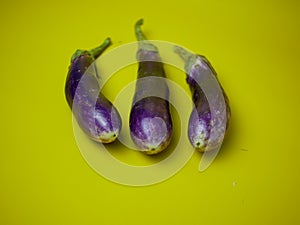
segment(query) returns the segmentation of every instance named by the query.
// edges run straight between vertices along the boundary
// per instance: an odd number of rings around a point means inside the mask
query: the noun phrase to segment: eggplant
[[[65,96],[68,104],[71,109],[76,120],[81,128],[88,137],[97,142],[104,143],[109,143],[114,141],[117,137],[121,129],[122,124],[120,116],[116,108],[112,104],[101,92],[99,93],[100,88],[96,77],[90,75],[82,76],[92,64],[104,51],[111,43],[110,38],[107,38],[100,46],[89,51],[85,50],[77,50],[72,56],[65,84]],[[82,82],[81,79],[85,79]]]
[[[174,52],[178,54],[185,62],[186,80],[188,84],[191,91],[194,107],[192,111],[189,119],[188,128],[188,137],[190,142],[194,148],[201,152],[212,150],[214,148],[207,148],[209,141],[211,146],[217,146],[223,140],[224,134],[228,128],[231,115],[231,111],[228,98],[217,77],[217,73],[216,72],[209,61],[206,57],[201,55],[193,54],[182,48],[178,46],[174,46]],[[215,77],[221,89],[225,104],[225,108],[221,109],[220,98],[216,97],[209,105],[207,97],[203,91],[200,86],[201,82],[201,76],[206,72],[212,73]],[[216,111],[213,115],[216,115],[215,121],[212,120],[212,112],[210,106],[210,104],[214,104]],[[212,126],[220,126],[216,131],[216,133],[213,138],[211,134]],[[223,109],[225,117],[221,118],[221,113]],[[225,124],[224,118],[227,120]]]
[[[130,131],[131,137],[136,146],[143,152],[150,155],[159,153],[167,147],[170,142],[172,134],[172,122],[168,100],[169,98],[169,90],[166,82],[165,81],[166,76],[157,47],[147,40],[142,31],[140,26],[144,23],[142,18],[135,23],[135,34],[138,41],[138,50],[136,56],[138,63],[138,72],[135,90],[129,121]]]

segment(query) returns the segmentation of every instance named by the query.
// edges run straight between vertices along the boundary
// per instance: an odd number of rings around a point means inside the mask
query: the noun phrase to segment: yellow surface
[[[0,109],[1,127],[0,187],[0,224],[6,225],[63,224],[81,225],[86,224],[145,224],[190,224],[299,224],[300,181],[299,107],[300,9],[298,1],[210,1],[190,0],[177,3],[173,1],[88,1],[9,1],[0,3],[0,19],[1,31],[0,42],[1,56]],[[219,155],[209,169],[202,173],[197,170],[201,155],[196,152],[184,168],[172,178],[157,185],[136,188],[119,185],[106,180],[93,171],[82,158],[74,138],[70,112],[65,101],[63,89],[70,57],[77,48],[89,49],[99,44],[109,35],[114,42],[114,47],[134,40],[133,23],[142,16],[145,20],[144,31],[149,38],[175,42],[207,56],[214,66],[231,101],[232,119],[229,134]],[[108,96],[112,98],[115,94],[107,88]],[[119,88],[123,85],[121,80],[114,84]],[[184,86],[184,79],[177,78]],[[134,67],[127,70],[135,72]],[[129,74],[133,79],[136,74]]]

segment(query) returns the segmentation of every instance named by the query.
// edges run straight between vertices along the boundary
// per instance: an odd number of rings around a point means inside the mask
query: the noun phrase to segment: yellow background
[[[0,224],[6,225],[19,224],[30,225],[39,224],[131,224],[174,224],[299,224],[300,190],[299,174],[300,168],[299,120],[300,108],[299,104],[300,16],[300,3],[294,0],[278,1],[213,1],[191,0],[179,2],[173,1],[83,1],[15,1],[0,2],[0,23],[1,27],[0,46],[1,50],[0,67],[1,136],[0,177]],[[231,101],[232,119],[228,136],[220,153],[209,169],[202,173],[197,170],[201,155],[196,152],[184,168],[172,178],[157,185],[136,188],[119,185],[106,180],[93,171],[83,159],[77,147],[72,130],[71,114],[64,97],[64,84],[71,55],[78,48],[89,49],[98,45],[109,35],[116,45],[134,41],[133,24],[142,16],[145,20],[144,30],[148,38],[174,42],[207,56],[215,67],[221,82]],[[122,87],[122,81],[116,85]]]

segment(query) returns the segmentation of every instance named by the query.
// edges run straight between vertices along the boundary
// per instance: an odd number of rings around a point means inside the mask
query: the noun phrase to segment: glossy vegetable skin
[[[169,91],[167,83],[162,79],[166,77],[162,63],[156,46],[147,41],[141,30],[140,26],[143,24],[143,20],[139,20],[135,26],[135,30],[136,36],[139,42],[139,48],[137,54],[137,59],[139,63],[138,77],[132,108],[130,114],[130,130],[131,136],[134,142],[139,148],[142,151],[147,154],[157,154],[166,148],[171,140],[172,132],[172,122],[170,113],[168,100],[169,96]],[[158,80],[155,78],[163,78]]]
[[[110,39],[107,38],[102,45],[89,51],[83,50],[77,50],[72,57],[65,85],[65,94],[68,104],[72,110],[73,114],[81,128],[87,135],[91,139],[101,143],[110,143],[116,139],[121,129],[121,119],[119,113],[112,104],[101,92],[99,93],[100,88],[96,77],[92,76],[84,76],[83,82],[80,81],[86,71],[111,43]]]
[[[198,55],[193,54],[182,48],[175,45],[174,50],[185,62],[185,69],[187,73],[187,76],[186,80],[189,85],[191,91],[194,104],[194,107],[189,119],[188,131],[188,135],[190,142],[194,148],[202,152],[209,150],[212,150],[207,148],[208,142],[211,141],[211,146],[215,146],[223,140],[224,132],[228,129],[231,113],[229,104],[229,100],[222,87],[217,78],[217,80],[222,91],[225,103],[225,114],[226,122],[222,120],[220,115],[221,107],[221,103],[219,102],[219,98],[216,97],[210,104],[213,104],[217,110],[214,115],[217,115],[214,122],[212,120],[212,112],[208,101],[206,96],[201,88],[198,83],[201,79],[201,75],[208,71],[217,77],[216,73],[210,62],[204,56]],[[219,126],[221,123],[220,129],[217,129],[217,133],[213,139],[211,136],[211,132],[212,126],[217,124],[217,122]]]

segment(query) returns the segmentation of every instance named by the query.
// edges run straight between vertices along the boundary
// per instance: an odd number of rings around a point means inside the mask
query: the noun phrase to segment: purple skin
[[[137,60],[139,61],[138,78],[134,97],[133,104],[130,114],[130,131],[133,142],[138,146],[140,150],[149,155],[158,153],[165,149],[170,142],[172,134],[172,122],[169,107],[169,103],[167,100],[169,97],[169,90],[167,85],[163,80],[158,81],[154,79],[157,77],[166,78],[165,74],[157,48],[146,40],[140,29],[140,24],[141,26],[144,20],[139,20],[136,24],[136,35],[139,42],[139,49],[137,53]],[[141,80],[146,80],[146,82],[141,82]],[[154,97],[151,93],[155,93]]]
[[[90,76],[83,76],[85,72],[95,59],[100,56],[105,49],[111,44],[110,40],[108,37],[101,46],[90,51],[77,50],[72,57],[71,63],[67,77],[65,87],[65,95],[68,103],[79,125],[88,137],[100,143],[110,143],[116,139],[121,129],[121,119],[119,113],[108,99],[101,93],[98,94],[100,88],[96,77]],[[79,81],[84,77],[84,83]],[[97,100],[96,98],[91,96],[97,96]],[[75,102],[73,106],[73,102]]]
[[[222,130],[221,128],[219,137],[213,139],[210,137],[212,122],[211,110],[209,106],[209,103],[204,93],[196,81],[201,79],[199,79],[204,70],[210,70],[216,77],[217,75],[215,71],[210,63],[204,56],[196,55],[192,54],[178,46],[175,46],[174,51],[186,62],[185,69],[187,72],[187,76],[186,80],[189,85],[193,97],[194,107],[189,119],[188,131],[188,135],[190,142],[194,148],[201,152],[208,151],[207,145],[209,140],[213,141],[212,145],[217,144],[222,138]],[[231,113],[229,102],[228,98],[224,91],[222,87],[219,82],[219,84],[222,90],[225,102],[226,108],[226,118],[227,116],[226,126],[223,130],[227,130],[229,124]],[[212,103],[218,107],[219,103],[216,101]],[[218,117],[216,121],[219,122]]]

